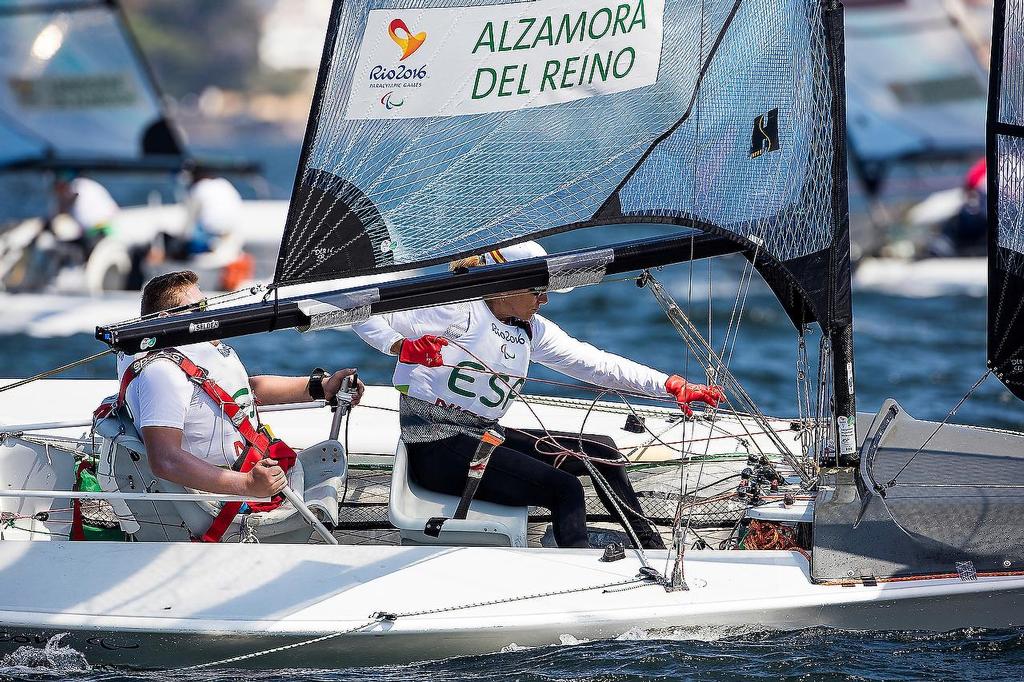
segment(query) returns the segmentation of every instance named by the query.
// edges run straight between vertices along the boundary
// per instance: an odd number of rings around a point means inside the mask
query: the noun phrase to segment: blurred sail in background
[[[958,184],[960,173],[984,154],[987,83],[987,56],[990,28],[985,22],[975,22],[975,15],[990,17],[991,2],[966,4],[963,0],[846,0],[846,17],[848,134],[852,170],[870,198],[888,194],[890,199],[921,198],[926,193]],[[933,165],[952,162],[957,169],[936,176]],[[924,166],[922,173],[915,172],[914,166]],[[923,183],[917,187],[912,186],[918,178]]]
[[[182,163],[182,145],[162,109],[159,93],[125,26],[118,5],[104,0],[0,0],[0,170],[52,167],[127,168],[177,168]]]

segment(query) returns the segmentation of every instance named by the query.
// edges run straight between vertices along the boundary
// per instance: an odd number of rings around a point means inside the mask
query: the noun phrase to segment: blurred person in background
[[[988,212],[987,177],[987,164],[984,156],[972,166],[965,176],[963,187],[963,202],[957,213],[942,224],[940,233],[934,237],[928,245],[928,255],[932,257],[974,257],[985,256],[987,252]]]
[[[187,261],[199,255],[212,252],[233,236],[241,219],[242,198],[231,182],[224,178],[215,176],[210,170],[201,166],[196,166],[188,171],[189,190],[186,202],[187,214],[186,222],[180,235],[162,233],[148,256],[149,263],[155,264],[168,260]]]
[[[74,247],[81,262],[87,261],[96,245],[112,231],[112,224],[120,209],[105,187],[93,179],[77,176],[74,172],[63,171],[57,174],[53,188],[57,205],[56,215],[64,214],[70,217],[75,228],[75,235],[59,237],[63,242]],[[45,222],[44,230],[53,230],[53,217]]]
[[[96,247],[112,230],[112,224],[120,209],[108,191],[98,182],[90,178],[80,177],[73,171],[63,170],[57,172],[52,185],[54,203],[48,215],[42,218],[39,230],[27,243],[19,247],[15,261],[3,274],[5,288],[14,290],[31,291],[42,290],[53,284],[62,269],[86,264]]]

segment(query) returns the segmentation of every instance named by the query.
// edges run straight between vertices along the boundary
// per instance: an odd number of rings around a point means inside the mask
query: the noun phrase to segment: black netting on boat
[[[85,499],[80,502],[82,518],[85,525],[93,526],[98,528],[109,529],[115,528],[119,526],[119,518],[117,514],[110,503],[104,500],[92,499]]]
[[[391,467],[378,467],[358,468],[353,465],[349,469],[346,485],[340,500],[341,505],[338,528],[353,529],[391,528],[387,513],[391,478]]]
[[[749,507],[749,501],[736,498],[735,491],[743,460],[732,462],[714,462],[698,475],[696,463],[690,487],[700,490],[696,493],[680,494],[680,470],[678,462],[630,468],[630,477],[641,504],[641,511],[666,534],[670,534],[677,513],[682,518],[690,517],[690,527],[697,529],[730,526],[739,520]],[[388,505],[391,475],[390,467],[351,465],[341,504],[335,534],[344,544],[398,543],[400,539],[388,520]],[[602,503],[589,479],[583,477],[588,522],[607,524],[613,528],[619,527],[619,520]],[[538,537],[544,534],[546,526],[551,521],[549,510],[531,507],[529,514],[530,524],[539,526]]]
[[[710,225],[783,261],[807,257],[830,247],[839,220],[835,213],[836,179],[832,50],[819,0],[638,0],[606,8],[598,2],[507,4],[484,0],[374,0],[365,3],[337,2],[275,280],[279,283],[314,280],[435,263],[534,236],[601,222],[646,221]],[[481,80],[499,71],[511,80],[482,89]],[[558,83],[544,71],[559,67]],[[820,275],[829,262],[814,263]]]

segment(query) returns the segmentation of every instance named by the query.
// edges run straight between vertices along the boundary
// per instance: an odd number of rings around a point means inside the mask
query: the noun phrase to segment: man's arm
[[[308,390],[309,377],[290,377],[270,375],[261,375],[250,378],[251,387],[260,404],[266,405],[308,402],[313,399]],[[327,400],[332,399],[340,389],[344,379],[355,373],[355,369],[348,368],[339,370],[325,377],[323,381],[324,395]],[[358,404],[366,387],[359,381],[356,395],[353,399],[353,404]]]
[[[216,467],[196,457],[181,448],[183,431],[177,428],[154,427],[142,427],[142,436],[146,447],[149,463],[154,475],[162,479],[185,486],[212,493],[248,496],[256,498],[267,498],[279,492],[287,483],[284,472],[277,464],[277,460],[267,459],[261,460],[253,469],[246,473]]]

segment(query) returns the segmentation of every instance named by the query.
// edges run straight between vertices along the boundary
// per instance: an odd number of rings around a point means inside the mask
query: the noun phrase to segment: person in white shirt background
[[[70,216],[76,229],[76,234],[66,241],[77,248],[82,262],[87,261],[96,245],[111,232],[112,224],[120,209],[105,187],[95,180],[79,176],[67,171],[58,172],[53,188],[57,203],[57,213]]]
[[[725,398],[719,387],[693,384],[577,340],[537,312],[547,301],[547,292],[524,292],[495,298],[376,316],[353,329],[376,350],[399,357],[393,381],[400,393],[400,422],[413,480],[432,491],[458,496],[463,493],[469,464],[485,429],[494,428],[525,384],[530,363],[534,361],[573,378],[606,388],[654,397],[671,396],[684,412],[690,413],[689,401],[716,405]],[[583,487],[577,477],[588,472],[580,456],[589,458],[606,481],[621,507],[625,507],[628,524],[644,548],[664,548],[662,538],[641,515],[640,503],[626,474],[624,458],[608,437],[506,428],[504,444],[493,451],[475,497],[505,505],[545,507],[551,511],[555,541],[559,547],[588,547]],[[453,269],[546,255],[539,243],[526,242],[452,264]],[[615,508],[602,486],[594,484],[603,503],[614,516]]]
[[[152,266],[168,260],[186,262],[196,256],[214,251],[237,230],[241,217],[243,201],[237,189],[225,178],[215,176],[212,171],[202,166],[196,166],[187,171],[190,185],[186,202],[187,214],[186,221],[180,234],[161,233],[144,257]]]
[[[187,235],[189,256],[214,251],[222,240],[228,237],[236,230],[241,219],[242,199],[239,193],[230,181],[222,177],[215,177],[209,170],[200,166],[191,171],[191,183],[187,202],[191,232]]]

